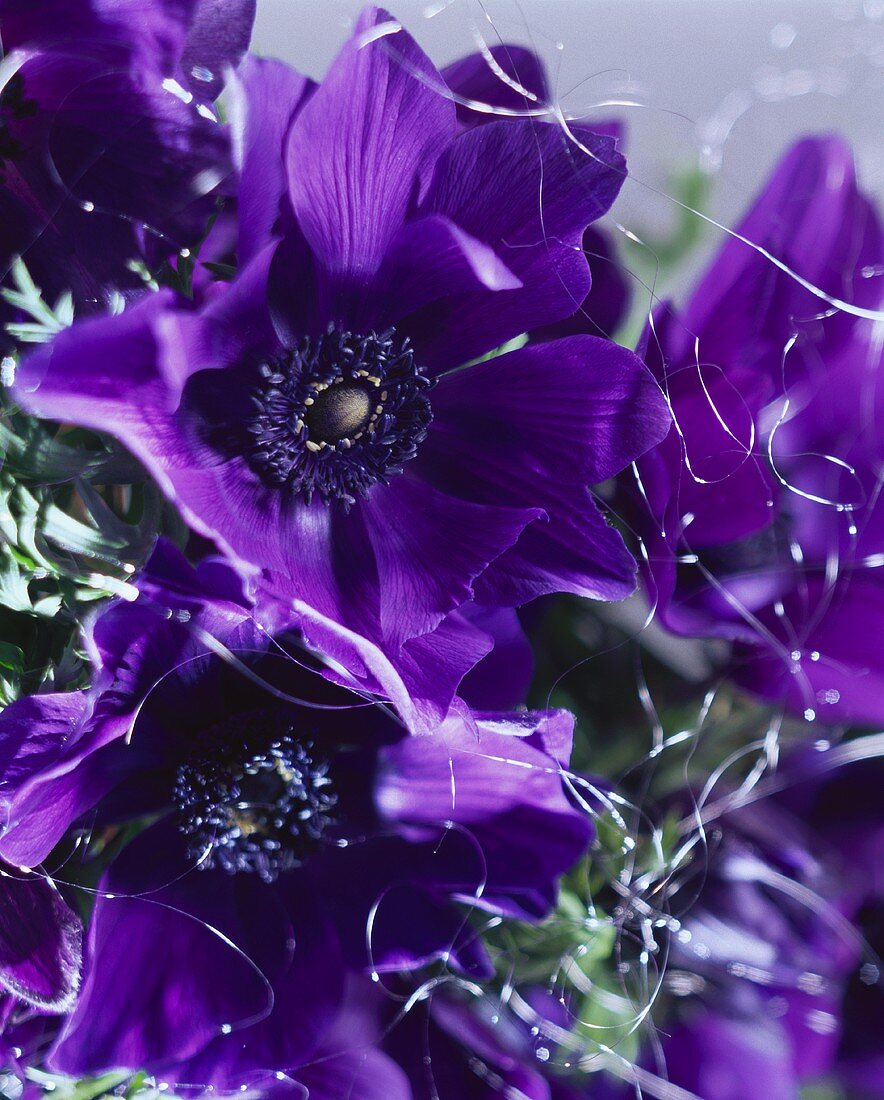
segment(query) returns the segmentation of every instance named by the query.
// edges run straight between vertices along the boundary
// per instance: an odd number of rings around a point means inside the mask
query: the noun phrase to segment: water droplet
[[[813,722],[816,717],[816,711],[812,708],[808,708],[804,710],[803,718],[808,722]]]
[[[807,1014],[806,1019],[808,1026],[814,1031],[822,1035],[828,1035],[833,1033],[837,1030],[838,1024],[837,1018],[831,1013],[820,1010],[813,1010]]]
[[[550,1052],[548,1048],[542,1046],[537,1048],[535,1053],[538,1060],[542,1062],[547,1062],[550,1057]]]
[[[165,78],[162,82],[162,87],[165,91],[169,92],[184,103],[189,105],[193,100],[193,95],[181,86],[179,82],[173,78]]]
[[[228,1035],[232,1033],[233,1029],[232,1024],[226,1023],[221,1025],[220,1030],[223,1035]]]
[[[194,66],[191,70],[191,74],[195,80],[205,83],[209,83],[214,79],[214,75],[213,71],[203,66]]]
[[[800,991],[812,995],[818,995],[823,992],[824,982],[822,976],[812,972],[803,972],[797,978],[796,985]]]
[[[866,985],[875,985],[880,979],[880,969],[875,963],[867,962],[862,965],[859,972],[859,976],[862,983]]]
[[[784,22],[776,24],[771,30],[770,35],[771,46],[778,50],[785,50],[793,43],[797,35],[796,28],[791,24]]]
[[[93,202],[88,200],[83,200],[80,204],[81,209],[85,212],[90,213],[95,210],[95,206]]]

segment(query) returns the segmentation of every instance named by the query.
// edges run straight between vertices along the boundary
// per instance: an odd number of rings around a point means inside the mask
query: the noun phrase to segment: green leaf
[[[42,292],[35,284],[21,256],[15,256],[10,269],[10,273],[15,289],[0,286],[0,296],[14,308],[30,316],[33,321],[7,324],[6,329],[17,341],[25,343],[46,343],[74,321],[73,299],[68,292],[62,294],[53,310],[43,299]]]

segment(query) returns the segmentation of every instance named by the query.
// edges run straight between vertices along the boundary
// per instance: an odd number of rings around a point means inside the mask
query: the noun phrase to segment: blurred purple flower
[[[647,360],[668,395],[675,421],[666,441],[638,461],[638,490],[627,475],[635,503],[632,518],[647,547],[647,594],[662,623],[677,634],[724,637],[737,643],[731,671],[743,685],[800,713],[833,721],[878,721],[884,714],[884,670],[877,652],[862,641],[865,626],[884,608],[884,590],[876,578],[884,544],[879,498],[882,443],[878,374],[882,366],[878,324],[829,305],[744,242],[732,239],[722,250],[680,314],[661,308],[647,336]],[[835,137],[803,140],[788,152],[736,232],[776,257],[824,293],[867,309],[881,308],[884,247],[878,218],[857,187],[850,153]]]
[[[835,767],[839,749],[809,750],[788,757],[774,777],[773,793],[761,797],[764,787],[744,806],[725,813],[706,828],[706,845],[697,845],[679,875],[679,891],[669,898],[673,913],[683,910],[671,940],[665,987],[675,996],[669,1017],[660,1016],[658,1075],[707,1100],[741,1100],[762,1079],[770,1100],[792,1100],[804,1085],[817,1080],[871,1081],[880,1049],[875,1024],[884,1006],[884,984],[876,967],[869,964],[875,946],[864,942],[863,918],[870,901],[880,904],[880,884],[875,885],[883,838],[876,792],[880,789],[880,761]],[[850,1096],[880,1096],[860,1088]]]
[[[105,0],[1,0],[0,7],[4,59],[0,71],[0,265],[5,271],[19,253],[48,299],[70,289],[80,310],[105,305],[112,291],[144,285],[128,266],[151,250],[167,255],[199,239],[211,208],[199,201],[232,170],[227,137],[211,106],[230,68],[242,57],[250,36],[256,0],[230,0],[221,11],[213,0],[145,0],[123,5]]]

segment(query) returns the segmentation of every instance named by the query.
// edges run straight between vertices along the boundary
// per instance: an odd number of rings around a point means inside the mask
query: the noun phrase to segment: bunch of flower
[[[850,154],[836,137],[810,138],[793,147],[682,309],[654,300],[634,351],[625,345],[631,294],[603,218],[627,179],[620,124],[566,118],[553,102],[538,58],[517,46],[496,46],[439,70],[391,14],[367,8],[321,83],[248,52],[255,0],[0,0],[0,234],[2,351],[0,588],[0,1093],[71,1098],[225,1095],[364,1100],[683,1098],[792,1097],[819,1080],[837,1096],[884,1096],[876,938],[882,933],[880,735],[862,729],[884,718],[884,665],[874,634],[883,597],[881,369],[884,244],[874,208],[857,188]],[[629,638],[613,605],[635,592],[654,626]],[[691,644],[707,663],[686,672]]]

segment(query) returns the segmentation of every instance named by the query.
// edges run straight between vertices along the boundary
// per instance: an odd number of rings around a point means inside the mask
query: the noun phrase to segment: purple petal
[[[314,83],[280,61],[250,57],[243,64],[232,90],[232,125],[234,136],[234,150],[240,173],[237,203],[239,223],[238,260],[243,265],[268,243],[281,210],[281,204],[287,189],[284,160],[284,143],[293,119],[315,87]]]
[[[676,1029],[664,1042],[668,1079],[693,1095],[721,1100],[742,1100],[756,1089],[758,1081],[764,1081],[765,1100],[795,1100],[799,1084],[791,1064],[791,1051],[782,1027],[773,1020],[767,1020],[764,1027],[757,1027],[753,1019],[731,1019],[716,1013],[707,1013]]]
[[[609,342],[586,336],[527,347],[441,379],[434,396],[434,423],[417,462],[443,489],[473,499],[544,508],[548,521],[531,524],[513,549],[500,557],[479,581],[476,591],[483,602],[522,602],[545,592],[566,591],[608,599],[625,597],[633,588],[634,564],[618,533],[602,520],[585,486],[606,479],[661,439],[668,429],[668,410],[651,375],[633,354]]]
[[[765,698],[786,703],[792,711],[799,714],[809,710],[826,723],[879,724],[884,718],[884,669],[879,648],[868,644],[869,623],[879,623],[884,612],[884,590],[870,575],[849,572],[833,584],[821,577],[799,578],[788,595],[781,598],[782,612],[769,605],[757,616],[768,635],[757,638],[754,645],[739,647],[734,656],[734,678],[743,686]]]
[[[303,630],[306,640],[341,667],[331,678],[343,685],[390,699],[406,728],[416,733],[430,733],[446,716],[457,688],[465,673],[489,651],[493,641],[485,631],[475,628],[457,613],[447,616],[434,631],[405,643],[398,654],[390,655],[364,637],[323,616],[307,605],[295,601],[293,623]]]
[[[572,502],[561,501],[554,516],[547,522],[539,522],[526,529],[516,546],[492,564],[476,585],[476,602],[492,605],[519,605],[543,595],[566,592],[590,598],[610,601],[624,599],[635,589],[636,563],[618,531],[608,523],[588,494],[582,493]]]
[[[271,270],[276,254],[276,243],[271,241],[241,268],[235,281],[228,284],[215,283],[211,295],[199,313],[168,309],[157,313],[152,325],[156,340],[158,366],[171,391],[167,400],[170,408],[176,403],[187,380],[197,372],[228,367],[257,350],[276,350],[277,341],[267,300]]]
[[[592,281],[589,293],[578,310],[569,318],[534,330],[531,337],[535,340],[549,340],[582,333],[610,338],[624,320],[630,301],[631,284],[609,234],[593,227],[585,232],[582,244],[583,251],[589,263]]]
[[[516,541],[521,531],[539,514],[534,510],[475,505],[449,496],[408,477],[399,477],[378,491],[363,504],[367,529],[377,564],[380,596],[380,636],[393,647],[435,628],[445,615],[472,597],[472,583],[492,561]]]
[[[461,908],[453,903],[453,892],[459,887],[465,892],[479,891],[484,877],[484,859],[475,842],[453,832],[444,836],[438,829],[431,844],[408,844],[397,838],[382,838],[352,845],[345,851],[334,852],[325,862],[316,881],[334,919],[348,965],[362,972],[393,972],[405,969],[413,970],[442,959],[465,973],[488,978],[492,971],[484,947]]]
[[[130,425],[141,424],[143,411],[154,405],[159,412],[170,412],[178,401],[174,389],[170,392],[156,366],[156,348],[152,326],[173,301],[171,292],[161,291],[146,297],[134,307],[115,317],[89,319],[63,331],[53,342],[24,359],[17,371],[13,392],[18,400],[38,416],[75,422],[99,430],[106,430],[111,424],[124,435]]]
[[[0,813],[3,819],[0,837],[0,855],[13,865],[32,867],[42,862],[74,821],[93,804],[93,796],[103,794],[104,787],[95,785],[92,776],[69,776],[69,758],[77,754],[93,709],[85,691],[72,693],[22,697],[0,714],[0,769],[4,778],[0,794]]]
[[[514,44],[498,44],[490,47],[488,55],[478,52],[467,56],[445,67],[441,74],[448,87],[461,99],[472,101],[474,105],[458,102],[457,109],[459,120],[470,127],[504,112],[519,114],[545,105],[549,95],[542,62],[532,50]]]
[[[431,215],[407,223],[394,238],[373,281],[365,304],[360,307],[376,326],[390,324],[434,301],[452,294],[468,293],[474,289],[496,291],[521,288],[521,280],[511,272],[492,248],[464,231],[448,218],[438,215]]]
[[[765,189],[737,230],[756,246],[761,246],[812,283],[840,297],[874,293],[873,288],[855,272],[859,223],[868,217],[858,194],[850,149],[838,138],[808,138],[793,146],[774,171]],[[739,240],[729,240],[694,292],[684,316],[683,352],[673,349],[676,362],[688,357],[695,338],[699,336],[702,360],[729,369],[741,364],[750,365],[777,392],[782,382],[782,350],[792,335],[796,322],[809,321],[826,308],[822,300],[806,291],[757,251]]]
[[[434,422],[420,459],[456,461],[475,483],[493,479],[495,499],[542,502],[545,486],[553,485],[553,497],[563,484],[588,485],[605,481],[664,438],[671,424],[666,404],[651,374],[634,353],[597,337],[580,336],[528,347],[489,360],[441,379],[433,395]]]
[[[1,0],[0,11],[3,27],[4,48],[8,51],[28,43],[68,43],[79,40],[88,43],[104,41],[136,47],[144,51],[146,57],[158,61],[178,52],[185,39],[187,18],[194,0],[146,0],[122,5],[114,0],[93,0],[89,4],[70,0],[39,0],[23,5],[16,0]]]
[[[473,624],[490,633],[494,641],[494,649],[468,673],[460,686],[459,695],[477,710],[500,711],[524,704],[534,671],[533,651],[515,611],[509,608],[488,609],[466,604],[460,611]]]
[[[402,224],[416,191],[425,185],[437,157],[455,132],[454,106],[437,90],[443,84],[436,69],[408,34],[384,11],[370,7],[360,16],[353,38],[344,46],[324,80],[292,126],[287,153],[290,201],[299,225],[333,287],[360,286],[378,267],[389,243]]]
[[[282,1070],[293,1072],[300,1081],[300,1072],[292,1069],[314,1056],[317,1046],[335,1019],[342,992],[343,971],[340,950],[334,931],[301,878],[294,876],[276,886],[291,921],[289,949],[291,957],[279,974],[273,978],[273,1011],[265,1018],[243,1029],[216,1038],[194,1057],[175,1067],[175,1078],[182,1082],[196,1082],[220,1091],[242,1089],[242,1082],[254,1082],[257,1071],[276,1076]],[[301,1097],[302,1093],[291,1085],[279,1095]],[[245,916],[253,924],[262,925],[261,914]],[[269,1093],[258,1091],[257,1095],[263,1100]],[[278,1078],[273,1087],[280,1088]]]
[[[193,868],[180,851],[180,837],[174,827],[162,822],[143,833],[114,861],[102,881],[88,936],[89,963],[80,996],[51,1059],[53,1069],[77,1076],[98,1074],[113,1069],[160,1071],[191,1058],[227,1032],[248,1051],[251,1028],[269,1016],[274,1002],[274,989],[291,968],[292,923],[277,891],[249,875],[232,876]],[[287,1031],[292,1045],[287,1057],[294,1063],[311,1039],[302,1030],[309,1027],[310,998],[302,998],[297,1025]],[[258,1050],[252,1069],[263,1069],[264,1051]]]
[[[611,206],[625,177],[625,162],[612,139],[576,129],[575,134],[591,153],[585,153],[556,126],[525,121],[498,121],[463,133],[440,158],[425,207],[456,222],[462,229],[488,244],[522,283],[522,289],[453,296],[416,314],[407,325],[424,364],[434,370],[454,367],[478,357],[526,331],[570,316],[583,302],[590,288],[589,268],[580,247],[585,229]],[[500,202],[501,181],[506,180],[506,202]]]
[[[418,838],[451,825],[472,839],[485,865],[485,883],[472,872],[473,881],[463,883],[463,892],[475,902],[514,913],[542,915],[552,903],[555,879],[572,866],[588,844],[592,831],[588,816],[574,807],[565,795],[561,776],[570,754],[573,717],[564,712],[543,712],[518,716],[478,716],[475,729],[461,718],[453,716],[430,737],[408,738],[384,750],[376,797],[381,814]],[[461,875],[471,861],[462,859]]]
[[[308,1089],[311,1100],[412,1100],[412,1094],[404,1073],[393,1060],[381,1052],[369,1047],[357,1050],[318,1058],[313,1064],[304,1067],[298,1071],[297,1078]]]
[[[48,880],[0,869],[0,983],[17,996],[46,1011],[63,1012],[71,1009],[79,984],[82,955],[82,927],[78,918],[68,907]]]
[[[192,93],[202,100],[214,100],[221,92],[229,69],[237,66],[248,48],[256,11],[257,0],[195,0],[184,50],[180,63]]]

